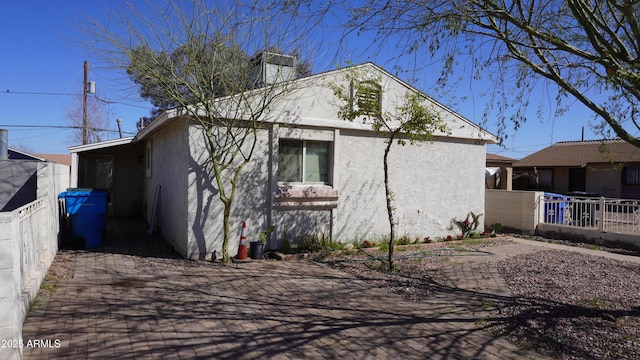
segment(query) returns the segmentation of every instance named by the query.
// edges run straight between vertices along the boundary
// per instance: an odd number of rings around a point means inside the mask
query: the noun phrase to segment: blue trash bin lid
[[[66,203],[67,212],[70,214],[88,214],[86,213],[99,214],[106,213],[107,207],[108,190],[102,189],[75,188],[71,189],[67,189],[67,191],[60,194],[58,198],[64,198]]]
[[[556,193],[546,192],[544,194],[545,197],[550,197],[556,199],[566,199],[564,200],[570,199],[570,197],[560,194]]]

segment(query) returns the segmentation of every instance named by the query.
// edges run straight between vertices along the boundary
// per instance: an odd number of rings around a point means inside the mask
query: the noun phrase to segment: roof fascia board
[[[107,148],[116,146],[125,145],[134,142],[134,137],[125,137],[127,138],[122,138],[100,142],[70,147],[68,149],[70,153],[76,153],[89,151],[94,150]]]

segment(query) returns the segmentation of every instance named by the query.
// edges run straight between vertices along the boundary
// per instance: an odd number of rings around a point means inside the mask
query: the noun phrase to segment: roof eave
[[[133,142],[135,137],[127,137],[125,138],[121,138],[94,143],[74,146],[68,148],[69,152],[73,154],[73,153],[77,153],[106,148],[117,146],[125,145]]]

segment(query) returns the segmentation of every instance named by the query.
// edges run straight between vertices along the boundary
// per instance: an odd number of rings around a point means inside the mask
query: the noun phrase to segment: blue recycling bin
[[[548,198],[554,200],[553,203],[545,202],[544,214],[544,218],[546,223],[557,224],[564,224],[564,216],[565,210],[569,207],[569,203],[570,197],[565,196],[560,194],[545,192],[544,195],[546,200]]]
[[[108,191],[99,189],[70,188],[65,192],[59,194],[59,198],[65,199],[66,211],[69,215],[71,226],[71,233],[72,237],[81,237],[84,241],[86,249],[92,249],[101,247],[106,227],[106,219],[108,195]]]

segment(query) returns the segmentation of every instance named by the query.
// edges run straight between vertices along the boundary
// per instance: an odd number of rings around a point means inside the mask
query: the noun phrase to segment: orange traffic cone
[[[247,258],[247,244],[248,242],[245,234],[245,230],[247,227],[246,222],[243,222],[242,226],[240,242],[239,243],[238,251],[236,257],[236,259],[241,260],[246,260]]]

